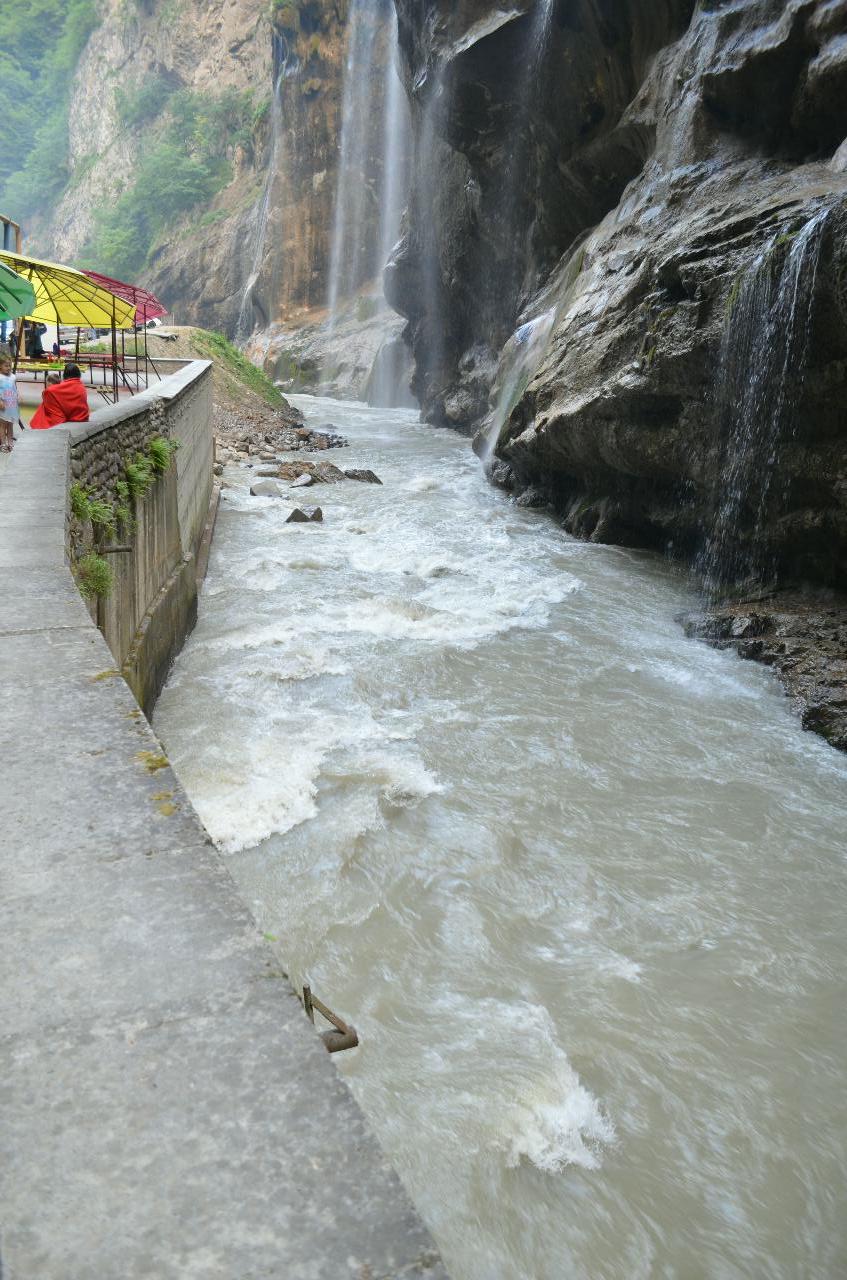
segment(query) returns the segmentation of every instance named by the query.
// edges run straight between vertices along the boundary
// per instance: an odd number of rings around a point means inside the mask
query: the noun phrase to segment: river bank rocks
[[[241,414],[233,410],[224,417],[216,415],[217,458],[220,462],[275,461],[279,454],[303,451],[322,451],[347,447],[348,443],[344,437],[329,429],[313,430],[302,426],[299,419],[294,422],[286,421],[263,414]]]
[[[774,670],[797,707],[804,727],[821,735],[836,748],[847,752],[847,598],[832,596],[815,598],[795,593],[782,593],[726,603],[704,612],[687,614],[680,620],[687,634],[722,649],[733,648],[740,656],[766,664]]]

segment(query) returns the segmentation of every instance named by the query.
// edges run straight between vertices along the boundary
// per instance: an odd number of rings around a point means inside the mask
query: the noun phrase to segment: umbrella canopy
[[[167,314],[167,308],[149,291],[141,287],[107,277],[93,271],[85,270],[84,274],[96,284],[135,306],[136,324],[144,324],[148,321]]]
[[[0,321],[7,321],[28,315],[36,305],[35,291],[29,281],[4,264],[0,262]]]
[[[135,309],[130,303],[99,286],[82,273],[72,268],[5,251],[0,251],[0,264],[4,264],[28,280],[34,289],[36,306],[27,313],[29,318],[46,323],[102,328],[132,328],[135,323]]]

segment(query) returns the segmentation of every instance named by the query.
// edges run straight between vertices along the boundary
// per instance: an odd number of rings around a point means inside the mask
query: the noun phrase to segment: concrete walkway
[[[314,1280],[446,1277],[431,1241],[310,1025],[188,802],[77,593],[64,559],[66,429],[23,436],[0,480],[0,1218],[2,1280]]]

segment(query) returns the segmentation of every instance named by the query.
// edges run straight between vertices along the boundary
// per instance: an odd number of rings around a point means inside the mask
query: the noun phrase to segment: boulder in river
[[[316,480],[326,483],[336,483],[345,479],[345,473],[333,464],[325,461],[317,463],[310,464],[311,473]]]
[[[314,476],[309,472],[304,472],[291,482],[290,487],[308,487],[314,483]]]
[[[382,481],[372,470],[366,469],[345,469],[343,474],[349,479],[366,483],[382,485]]]
[[[250,491],[251,496],[256,496],[280,498],[283,497],[283,491],[279,485],[270,480],[261,480],[251,486]]]
[[[286,480],[292,483],[298,480],[305,475],[309,475],[315,483],[337,483],[345,478],[344,472],[330,463],[323,462],[290,462],[284,463],[273,473],[277,478]]]
[[[315,522],[323,522],[323,516],[321,507],[307,507],[305,508],[294,508],[286,519],[286,523]]]

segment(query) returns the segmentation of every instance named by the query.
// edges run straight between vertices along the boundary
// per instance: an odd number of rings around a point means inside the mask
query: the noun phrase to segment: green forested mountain
[[[119,275],[143,271],[149,252],[164,231],[173,227],[190,211],[209,202],[234,178],[229,158],[237,146],[248,156],[266,127],[269,92],[223,86],[217,91],[196,92],[185,85],[176,71],[136,58],[119,67],[106,62],[96,70],[114,89],[110,107],[113,129],[131,142],[132,165],[127,168],[125,160],[109,173],[108,197],[89,204],[86,237],[67,255],[78,265],[93,266]],[[167,24],[177,40],[181,11],[171,2],[144,7],[132,0],[112,8],[98,0],[71,0],[59,7],[51,0],[25,0],[0,10],[0,100],[3,104],[3,145],[0,149],[0,211],[24,224],[26,239],[50,243],[51,217],[68,191],[81,183],[105,158],[97,151],[70,156],[68,120],[72,105],[74,74],[87,39],[101,21],[111,24],[120,41],[131,50],[140,45],[146,25]],[[197,20],[193,10],[185,20]]]
[[[0,211],[20,219],[47,205],[65,187],[68,179],[68,100],[73,73],[85,41],[99,21],[96,0],[66,0],[58,6],[53,0],[17,0],[12,4],[0,6],[0,96],[3,106],[3,144],[0,150]]]

